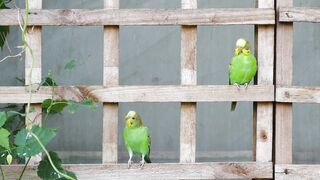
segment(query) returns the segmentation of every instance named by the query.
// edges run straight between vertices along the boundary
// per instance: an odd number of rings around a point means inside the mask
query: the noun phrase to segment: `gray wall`
[[[176,26],[129,26],[120,28],[120,85],[175,85],[180,84],[180,28]],[[102,85],[103,41],[103,27],[43,27],[43,77],[51,70],[59,85]],[[239,103],[236,112],[229,113],[230,103],[198,103],[197,126],[197,161],[211,161],[252,160],[252,103]],[[48,127],[58,127],[60,132],[57,138],[50,145],[50,149],[70,152],[62,154],[66,163],[101,163],[102,119],[102,107],[100,103],[96,112],[86,109],[81,109],[77,114],[71,115],[65,112],[61,115],[52,116],[44,125]],[[137,110],[141,115],[144,122],[150,129],[152,140],[152,154],[154,162],[162,162],[167,161],[174,162],[178,161],[179,153],[179,129],[180,103],[120,103],[119,149],[120,153],[119,162],[126,162],[127,156],[122,140],[123,118],[128,110]],[[244,37],[253,42],[253,26],[199,26],[198,31],[198,84],[228,84],[228,66],[233,54],[234,42],[240,37]],[[294,85],[320,85],[320,73],[319,69],[320,45],[319,40],[320,26],[316,24],[303,23],[295,25],[294,40]],[[320,138],[319,105],[298,105],[294,104],[294,163],[320,163],[320,157],[315,155],[320,151]],[[23,70],[24,64],[23,60],[12,59],[0,64],[0,85],[19,85],[15,77],[24,77]],[[121,8],[180,8],[180,0],[159,0],[155,1],[145,0],[121,0]],[[50,9],[61,8],[103,8],[103,1],[84,0],[80,1],[70,0],[61,1],[53,0],[44,0],[44,8]],[[198,8],[221,7],[254,7],[254,0],[244,0],[240,2],[236,0],[198,0]],[[8,40],[12,49],[21,42],[18,27],[12,27]],[[320,2],[315,0],[304,2],[300,0],[295,2],[295,6],[320,6]],[[70,72],[63,69],[64,65],[72,59],[77,60],[77,67]],[[4,49],[0,54],[0,58],[8,54],[8,50]]]

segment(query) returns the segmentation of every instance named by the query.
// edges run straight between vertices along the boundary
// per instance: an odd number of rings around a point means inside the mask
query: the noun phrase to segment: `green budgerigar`
[[[142,159],[139,166],[143,167],[145,163],[151,163],[150,156],[150,151],[151,141],[148,129],[147,127],[143,125],[140,115],[138,114],[134,111],[129,111],[125,118],[125,123],[126,125],[124,129],[123,134],[124,142],[129,154],[128,167],[129,169],[132,163],[132,159],[133,155],[137,155],[141,156]]]
[[[229,85],[236,85],[239,89],[241,85],[245,85],[246,89],[252,79],[253,79],[256,74],[257,70],[257,63],[256,59],[251,53],[249,49],[249,42],[244,39],[238,39],[236,43],[235,54],[230,65],[229,70]],[[236,107],[236,102],[232,102],[231,107],[231,111],[234,111]]]

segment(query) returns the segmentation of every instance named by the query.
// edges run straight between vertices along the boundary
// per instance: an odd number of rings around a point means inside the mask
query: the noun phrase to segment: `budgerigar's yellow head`
[[[235,55],[238,55],[242,53],[246,54],[250,53],[249,46],[249,42],[246,40],[242,38],[241,38],[237,40],[236,44]]]
[[[129,111],[125,118],[126,126],[128,128],[134,128],[138,127],[142,125],[141,119],[139,114],[138,114],[134,111]]]

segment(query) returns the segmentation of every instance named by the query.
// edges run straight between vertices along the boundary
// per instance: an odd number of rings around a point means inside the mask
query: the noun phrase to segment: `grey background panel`
[[[320,74],[319,70],[320,66],[320,43],[319,39],[320,35],[320,24],[304,23],[294,23],[294,46],[293,59],[294,63],[293,76],[293,85],[310,86],[320,86]],[[293,104],[293,159],[294,163],[310,163],[319,164],[320,162],[320,121],[320,104]],[[297,0],[293,2],[295,6],[312,7],[320,7],[320,1],[314,0],[309,0],[305,1]]]
[[[125,26],[120,28],[120,85],[171,85],[180,84],[180,26]],[[103,45],[103,27],[43,27],[43,57],[43,77],[51,71],[60,85],[102,85]],[[237,161],[252,160],[252,103],[239,103],[236,112],[229,112],[230,103],[198,103],[197,122],[197,161]],[[100,103],[98,109],[94,111],[83,108],[77,113],[72,115],[67,112],[50,117],[45,123],[45,127],[55,127],[60,129],[60,133],[49,146],[50,149],[60,151],[65,163],[101,163],[102,121],[102,107]],[[123,117],[130,110],[137,110],[141,115],[144,122],[150,129],[152,140],[152,156],[154,162],[177,162],[179,158],[179,135],[180,103],[120,103],[119,114],[119,162],[126,162],[128,157],[122,142]],[[232,59],[234,44],[238,37],[248,38],[253,48],[253,38],[254,30],[253,26],[198,26],[198,84],[205,85],[211,84],[220,85],[228,83],[228,65]],[[320,25],[308,23],[294,24],[294,85],[319,85],[320,78],[319,69],[320,46],[319,41]],[[299,104],[294,104],[293,142],[295,163],[319,163],[320,140],[319,105]],[[20,85],[15,77],[24,77],[24,60],[12,59],[0,64],[0,85]],[[103,0],[83,0],[79,1],[69,0],[62,1],[54,0],[43,0],[43,7],[47,9],[64,8],[73,8],[86,9],[103,8]],[[180,8],[180,0],[120,0],[120,8]],[[231,7],[255,7],[254,0],[227,0],[223,1],[215,0],[198,0],[198,8]],[[11,27],[8,42],[13,52],[19,52],[14,47],[20,44],[20,30],[16,27]],[[320,2],[316,0],[310,1],[296,0],[295,6],[320,6]],[[64,65],[71,60],[76,60],[76,69],[69,71],[64,70]],[[10,54],[7,48],[0,52],[0,58]],[[19,0],[18,5],[23,9],[23,3]]]

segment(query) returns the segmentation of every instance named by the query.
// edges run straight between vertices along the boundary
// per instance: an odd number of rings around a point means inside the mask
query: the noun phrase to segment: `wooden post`
[[[197,85],[197,63],[196,59],[197,45],[197,26],[182,26],[181,29],[181,85]],[[180,163],[190,163],[195,162],[196,135],[196,103],[181,103],[180,138]],[[197,0],[182,0],[182,9],[197,9]]]
[[[31,85],[34,87],[38,86],[41,82],[42,73],[41,62],[42,47],[41,44],[41,26],[37,26],[33,27],[28,27],[27,30],[28,31],[26,35],[27,44],[29,45],[33,52],[33,57],[32,56],[32,55],[28,49],[26,50],[25,61],[25,84],[26,86],[30,85],[29,83],[30,77],[30,73],[31,67],[32,69],[31,81]],[[41,125],[41,115],[40,115],[42,111],[41,106],[41,104],[31,104],[31,107],[35,107],[33,112],[29,114],[29,120],[25,121],[27,122],[26,126],[32,127],[32,125]],[[34,1],[29,1],[29,9],[41,9],[42,7],[42,0],[32,0]],[[32,157],[29,163],[30,165],[34,165],[39,163],[41,160],[41,154],[39,154],[33,157]],[[31,62],[33,62],[33,58],[34,56],[34,64]],[[32,67],[32,63],[33,65],[33,69]]]
[[[292,85],[292,80],[293,62],[292,58],[293,48],[293,23],[281,23],[277,22],[276,39],[276,87],[280,85]],[[288,164],[292,163],[292,103],[276,103],[276,121],[275,126],[276,131],[275,144],[275,164]],[[293,0],[278,0],[276,6],[278,10],[281,7],[293,7]]]
[[[273,102],[264,103],[266,102],[258,102],[254,113],[256,116],[254,124],[256,126],[254,132],[255,142],[254,147],[255,155],[254,159],[259,162],[272,162],[273,131]],[[260,85],[273,85],[274,57],[274,25],[257,25],[256,28],[257,49],[258,69],[257,83]],[[274,8],[274,0],[258,0],[257,8]]]
[[[105,26],[104,31],[104,61],[103,84],[105,86],[115,86],[119,85],[119,26]],[[103,142],[102,147],[103,145],[102,156],[102,163],[117,163],[118,155],[118,103],[104,103],[103,110]],[[119,0],[104,0],[105,8],[110,9],[119,9]]]

